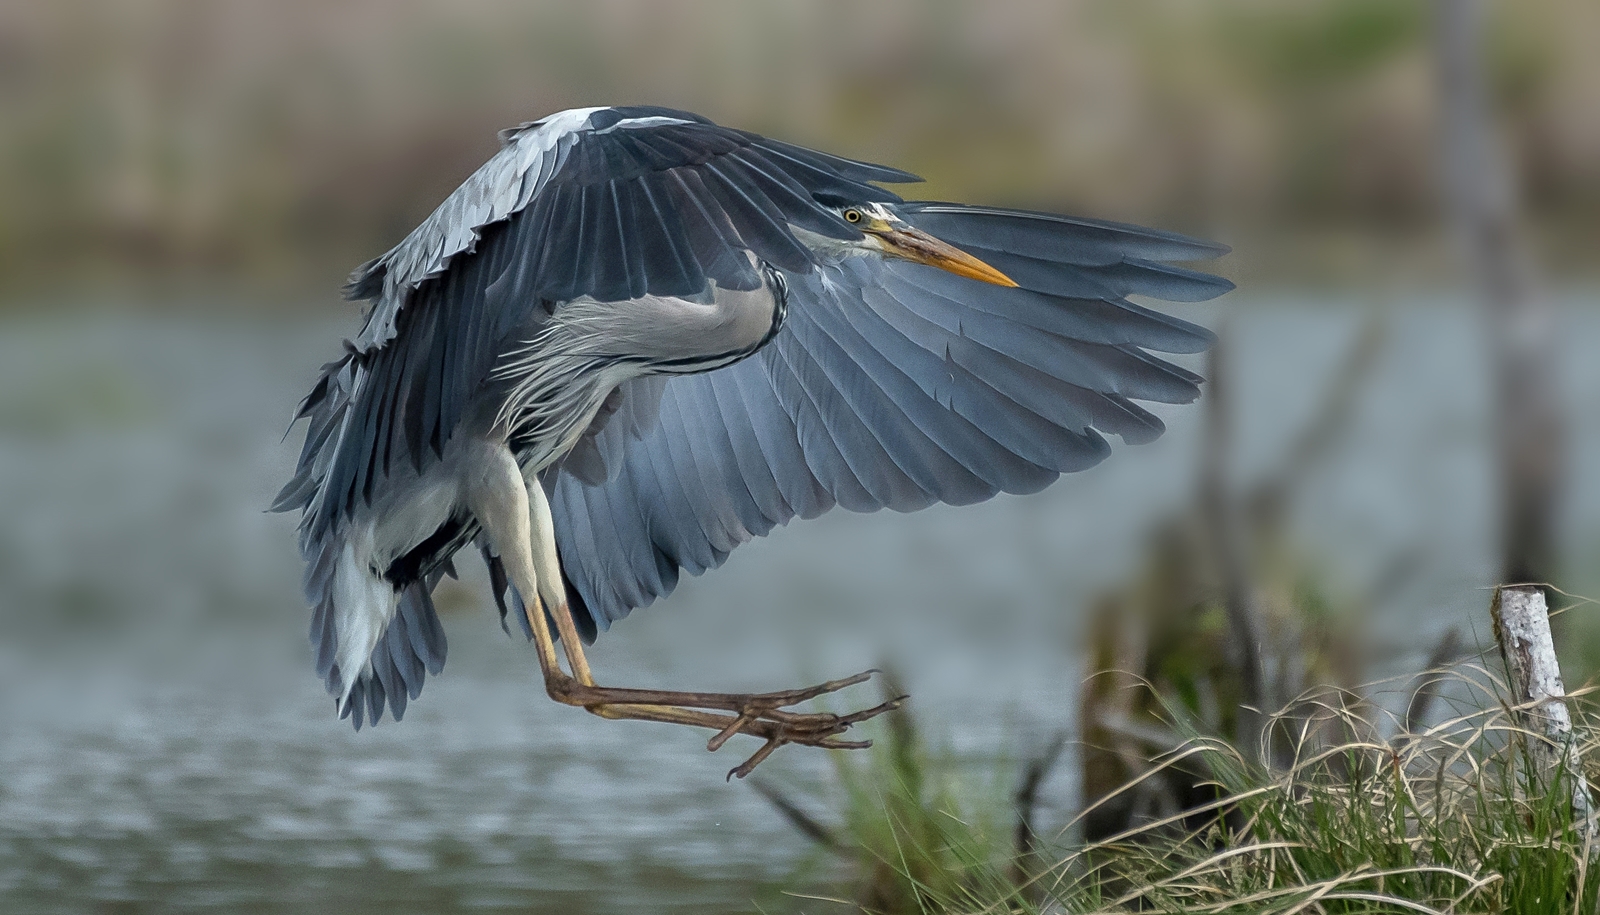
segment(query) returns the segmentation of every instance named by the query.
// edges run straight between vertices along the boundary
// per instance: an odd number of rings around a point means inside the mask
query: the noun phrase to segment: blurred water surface
[[[809,850],[748,788],[722,779],[747,744],[706,755],[700,736],[673,727],[601,721],[543,699],[530,649],[500,634],[477,561],[463,556],[464,581],[440,589],[451,658],[402,721],[355,733],[336,719],[310,668],[291,519],[261,512],[292,466],[299,434],[279,442],[292,407],[352,321],[187,313],[152,317],[111,310],[0,318],[0,856],[0,909],[9,912],[157,911],[350,912],[535,911],[588,912],[784,910],[778,888]],[[956,756],[974,766],[1022,753],[1071,721],[1080,665],[1074,646],[1085,600],[1135,567],[1146,530],[1190,497],[1200,411],[1163,407],[1170,434],[1035,496],[909,516],[833,514],[740,549],[726,567],[618,625],[591,653],[601,678],[617,684],[766,690],[836,676],[889,657],[901,667],[922,718]],[[1306,497],[1304,539],[1352,594],[1400,550],[1420,550],[1419,572],[1376,609],[1374,672],[1412,662],[1442,627],[1481,620],[1494,552],[1478,313],[1444,296],[1417,296],[1385,306],[1390,333],[1350,433]],[[1323,296],[1226,299],[1239,393],[1241,479],[1279,458],[1356,333],[1362,304]],[[1600,466],[1600,366],[1581,355],[1600,346],[1600,298],[1567,297],[1573,468]],[[1600,539],[1600,486],[1578,473],[1569,499],[1568,542],[1590,557]],[[816,784],[830,774],[826,755],[791,747],[762,766],[778,782]],[[1049,784],[1047,820],[1069,816],[1075,777],[1068,765]]]

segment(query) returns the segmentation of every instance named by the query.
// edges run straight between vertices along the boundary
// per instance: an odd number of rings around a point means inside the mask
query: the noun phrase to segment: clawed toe
[[[868,681],[878,670],[869,670],[855,675],[800,689],[758,694],[700,693],[604,687],[578,681],[559,673],[547,677],[546,686],[552,697],[606,718],[629,718],[709,728],[717,732],[706,742],[708,751],[717,751],[737,733],[760,738],[765,742],[747,761],[729,772],[729,778],[744,777],[780,747],[787,743],[831,749],[860,749],[872,746],[869,740],[843,740],[837,736],[854,725],[898,708],[908,697],[901,695],[869,708],[842,715],[829,712],[796,712],[788,707]]]
[[[828,749],[867,749],[873,745],[871,740],[841,740],[831,736],[816,738],[787,738],[781,735],[775,735],[767,738],[766,742],[749,759],[727,772],[726,780],[731,780],[736,777],[742,779],[748,775],[763,761],[777,749],[787,743],[791,743]]]
[[[872,745],[871,740],[843,740],[836,737],[853,725],[897,709],[909,696],[897,696],[875,706],[844,715],[824,712],[806,713],[787,711],[782,706],[790,705],[866,681],[878,671],[870,670],[854,676],[805,689],[753,696],[738,716],[708,741],[708,750],[716,751],[736,733],[765,737],[766,742],[745,762],[729,771],[728,779],[744,777],[781,746],[788,743],[832,749],[865,749]]]
[[[847,726],[876,717],[882,714],[898,709],[910,696],[902,694],[871,708],[863,710],[840,717],[840,721],[843,725]]]

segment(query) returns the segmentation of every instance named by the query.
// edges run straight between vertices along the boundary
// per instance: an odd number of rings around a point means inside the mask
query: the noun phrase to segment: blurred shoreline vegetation
[[[393,244],[494,149],[496,129],[570,106],[639,102],[685,107],[734,125],[909,168],[931,179],[911,194],[1035,205],[1223,237],[1239,249],[1224,267],[1238,281],[1338,283],[1375,276],[1434,282],[1452,265],[1438,205],[1430,5],[1422,0],[1231,0],[1185,5],[1111,0],[1003,3],[602,2],[574,4],[465,0],[453,4],[226,0],[34,0],[0,8],[0,303],[146,289],[153,299],[185,285],[326,296],[352,266]],[[1600,224],[1600,10],[1591,0],[1500,0],[1494,8],[1492,85],[1543,257],[1560,274],[1585,271]]]
[[[1063,826],[1028,833],[1030,811],[1019,789],[1014,810],[998,805],[976,810],[987,790],[918,738],[907,707],[872,725],[883,741],[866,764],[841,770],[830,790],[799,802],[770,785],[759,789],[788,821],[844,866],[798,871],[790,895],[813,911],[901,915],[1173,912],[1222,915],[1503,912],[1527,915],[1593,911],[1600,897],[1592,839],[1574,818],[1571,802],[1573,780],[1593,778],[1600,742],[1594,693],[1587,688],[1567,695],[1573,719],[1571,762],[1542,769],[1532,749],[1543,739],[1502,680],[1481,662],[1469,661],[1434,668],[1411,684],[1384,680],[1357,692],[1326,691],[1281,720],[1288,745],[1280,763],[1264,762],[1255,750],[1188,726],[1180,710],[1171,719],[1179,738],[1131,779]],[[1152,779],[1174,773],[1183,781],[1198,780],[1208,796],[1193,808],[1136,818],[1113,834],[1089,836],[1086,820],[1100,805],[1140,793]],[[1426,689],[1435,689],[1434,713],[1413,721],[1414,699]],[[1019,817],[1015,837],[995,825],[1001,810]],[[1402,687],[1414,698],[1406,712],[1387,706]],[[1026,771],[1016,781],[1020,789],[1034,776]]]

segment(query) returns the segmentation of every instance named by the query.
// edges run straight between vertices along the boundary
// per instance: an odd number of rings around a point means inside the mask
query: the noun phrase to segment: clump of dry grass
[[[1239,913],[1494,912],[1594,912],[1600,883],[1593,872],[1590,843],[1572,817],[1567,779],[1583,773],[1538,773],[1526,760],[1528,742],[1543,739],[1519,726],[1503,686],[1481,667],[1444,675],[1452,716],[1420,733],[1403,733],[1394,717],[1364,703],[1317,701],[1319,713],[1299,718],[1292,765],[1276,771],[1257,763],[1263,755],[1197,736],[1162,761],[1167,766],[1203,764],[1220,792],[1207,817],[1187,816],[1143,825],[1069,854],[1039,878],[1043,895],[1070,911],[1096,910]],[[1597,742],[1595,708],[1586,691],[1573,697],[1579,758],[1592,759]],[[1328,724],[1348,737],[1328,742]]]
[[[832,838],[858,866],[853,904],[862,911],[934,913],[1323,913],[1589,913],[1600,903],[1593,842],[1572,818],[1570,779],[1583,773],[1541,773],[1528,764],[1528,742],[1543,739],[1519,726],[1502,684],[1480,666],[1439,674],[1447,718],[1415,733],[1406,733],[1399,717],[1355,697],[1334,693],[1303,700],[1289,733],[1291,764],[1277,768],[1260,763],[1273,755],[1195,734],[1122,791],[1175,766],[1205,771],[1216,799],[1201,807],[1086,845],[1060,844],[1050,864],[1019,877],[1002,830],[973,830],[959,790],[913,794],[906,787],[940,781],[934,759],[909,751],[903,737],[886,741],[894,767],[858,770],[846,794],[845,827]],[[1600,764],[1600,720],[1588,689],[1573,694],[1574,740],[1587,768]],[[1288,720],[1269,730],[1283,740]]]

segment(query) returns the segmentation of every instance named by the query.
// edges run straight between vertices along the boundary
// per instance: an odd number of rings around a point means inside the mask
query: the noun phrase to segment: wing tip
[[[1053,224],[1077,230],[1110,234],[1115,237],[1161,243],[1166,247],[1145,256],[1164,262],[1210,260],[1229,254],[1232,249],[1228,245],[1167,230],[1114,221],[1049,212],[1006,207],[931,200],[914,200],[901,204],[901,209],[915,213],[982,216]]]
[[[1182,286],[1168,286],[1149,294],[1164,301],[1190,303],[1209,301],[1226,294],[1237,288],[1233,281],[1225,277],[1176,265],[1172,263],[1135,257],[1126,257],[1122,260],[1128,266],[1157,273],[1178,282]]]

